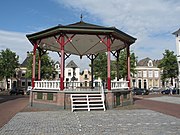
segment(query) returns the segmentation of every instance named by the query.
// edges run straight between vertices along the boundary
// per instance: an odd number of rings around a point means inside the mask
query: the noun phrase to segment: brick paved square
[[[14,117],[5,125],[0,129],[0,135],[98,135],[156,135],[179,135],[180,131],[180,121],[178,118],[170,116],[156,112],[148,110],[109,110],[105,111],[95,111],[89,112],[81,111],[77,112],[63,111],[55,111],[33,112],[20,112]]]

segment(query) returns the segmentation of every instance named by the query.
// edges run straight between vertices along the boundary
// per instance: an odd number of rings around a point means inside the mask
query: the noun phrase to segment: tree
[[[55,65],[53,60],[51,60],[51,59],[48,55],[47,53],[46,53],[42,55],[41,58],[41,78],[44,79],[50,79],[54,78],[54,75],[57,74],[57,73],[54,66]],[[28,58],[29,56],[27,67],[27,72],[26,77],[30,78],[32,75],[32,67],[33,59],[33,55],[34,54],[30,53],[29,54]],[[38,76],[38,65],[39,53],[37,51],[36,57],[36,61],[35,72],[36,80]]]
[[[6,50],[2,50],[0,53],[0,73],[1,79],[3,78],[7,79],[6,80],[7,85],[5,86],[8,86],[8,78],[12,78],[14,75],[16,71],[16,68],[20,67],[19,66],[19,60],[18,62],[19,56],[15,54],[17,53],[11,51],[11,50],[7,48]]]
[[[107,75],[107,57],[106,53],[100,53],[96,58],[94,61],[94,72],[95,78],[96,78],[100,77],[103,81],[106,81]]]
[[[173,78],[176,78],[178,74],[178,67],[176,55],[174,55],[174,52],[169,50],[165,50],[165,53],[163,53],[163,59],[161,60],[159,65],[157,66],[163,70],[163,73],[161,77],[161,78],[164,83],[166,79],[170,78],[171,80],[171,85],[173,85]]]
[[[119,59],[119,74],[120,76],[118,77],[123,78],[127,78],[127,55],[126,48],[125,50],[121,50],[120,52]],[[131,74],[135,74],[136,72],[135,67],[137,66],[135,64],[137,60],[137,56],[136,58],[135,53],[131,52],[130,55],[130,70]],[[115,70],[117,69],[112,69]],[[116,63],[115,61],[114,63]]]
[[[107,57],[106,53],[102,53],[98,55],[94,61],[94,70],[95,78],[101,77],[100,78],[104,81],[106,81],[107,77]],[[127,76],[127,54],[125,50],[122,50],[120,53],[119,60],[119,64],[120,78],[126,78]],[[137,58],[133,52],[132,51],[130,55],[131,59],[130,57],[131,74],[135,74],[136,73],[135,68],[135,63],[137,60]],[[114,79],[116,75],[117,70],[116,69],[116,61],[112,60],[111,63],[111,79]]]

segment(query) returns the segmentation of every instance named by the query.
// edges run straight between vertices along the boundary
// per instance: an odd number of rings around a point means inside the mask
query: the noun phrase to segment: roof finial
[[[81,13],[80,19],[81,17],[81,23],[82,21],[83,15]]]

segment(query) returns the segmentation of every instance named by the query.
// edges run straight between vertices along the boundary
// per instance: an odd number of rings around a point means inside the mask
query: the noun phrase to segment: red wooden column
[[[110,59],[111,51],[111,39],[109,35],[108,35],[103,38],[101,38],[98,34],[97,36],[100,40],[100,42],[102,42],[106,45],[107,49],[107,89],[110,90],[111,90],[111,76],[110,63],[111,57]],[[103,39],[107,38],[107,39],[106,43],[105,40]]]
[[[36,50],[38,46],[37,42],[34,42],[36,43],[32,43],[34,44],[33,53],[33,58],[32,71],[32,87],[33,89],[35,85],[34,80],[35,82],[35,72],[36,58]]]
[[[110,53],[111,55],[110,50],[110,45],[111,45],[110,41],[110,37],[108,35],[107,37],[107,89],[110,90],[111,90],[111,76],[110,63],[111,58],[110,57]]]
[[[60,48],[61,50],[60,49],[61,53],[61,61],[60,59],[61,63],[60,61],[61,65],[61,70],[60,83],[60,90],[64,90],[64,46],[65,44],[64,39],[64,35],[62,35],[61,38]]]
[[[64,55],[65,55],[64,50],[64,46],[69,42],[71,42],[72,38],[76,35],[74,34],[70,37],[69,37],[65,34],[59,34],[61,35],[57,38],[55,35],[54,37],[59,45],[60,47],[61,57],[60,61],[61,65],[60,69],[61,68],[60,72],[61,70],[60,83],[60,90],[64,90],[64,65],[65,61],[64,58],[65,60]],[[65,36],[67,39],[66,43],[65,41]]]
[[[127,51],[127,76],[128,86],[130,89],[130,46],[128,44],[126,49]]]
[[[41,57],[39,53],[38,62],[38,79],[40,82],[41,78]]]

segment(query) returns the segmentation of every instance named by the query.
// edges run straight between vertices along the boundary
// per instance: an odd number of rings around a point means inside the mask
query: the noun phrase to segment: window
[[[84,79],[88,79],[87,74],[85,74]]]
[[[28,81],[28,86],[31,86],[31,81]]]
[[[132,79],[133,87],[135,87],[136,81],[136,79]]]
[[[138,77],[142,77],[142,71],[138,71]]]
[[[144,89],[147,89],[147,83],[145,79],[144,82]]]
[[[153,82],[151,78],[149,81],[149,87],[152,87],[153,86]]]
[[[68,72],[68,76],[71,76],[71,72]]]
[[[158,87],[159,87],[159,82],[157,78],[155,81],[155,86]]]
[[[148,65],[149,67],[153,67],[153,62],[150,60],[149,59]]]
[[[153,76],[153,71],[148,71],[148,76],[152,78]]]
[[[68,76],[71,77],[71,69],[68,69]]]
[[[159,72],[158,71],[154,71],[156,79],[157,78],[159,77]]]
[[[25,83],[26,85],[25,81],[22,81],[21,84],[22,87],[25,87]]]
[[[25,77],[26,71],[22,71],[21,76],[21,77]]]
[[[87,81],[85,81],[85,87],[87,87]]]
[[[147,77],[147,71],[143,71],[143,77]]]
[[[141,80],[138,80],[138,87],[141,88]]]
[[[55,66],[56,69],[59,69],[59,65],[57,63]]]

